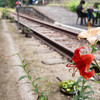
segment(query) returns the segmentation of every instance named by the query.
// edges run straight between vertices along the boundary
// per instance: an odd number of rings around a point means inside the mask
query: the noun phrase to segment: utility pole
[[[16,10],[17,8],[17,15],[18,27],[18,31],[20,29],[19,18],[19,13],[20,7],[19,0],[18,0],[18,4]]]

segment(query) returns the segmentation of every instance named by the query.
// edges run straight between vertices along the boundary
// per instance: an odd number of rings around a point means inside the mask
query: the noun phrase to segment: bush
[[[68,4],[68,2],[64,5],[68,7],[68,9],[74,12],[76,12],[76,8],[79,3],[79,0],[71,0]]]
[[[2,18],[7,19],[9,15],[8,11],[6,10],[8,9],[3,9],[2,12]]]
[[[28,5],[29,1],[30,0],[26,0],[26,4]]]
[[[10,22],[12,23],[16,22],[15,21],[14,17],[9,16]]]
[[[95,8],[98,8],[98,5],[100,5],[100,2],[95,2],[94,5]]]

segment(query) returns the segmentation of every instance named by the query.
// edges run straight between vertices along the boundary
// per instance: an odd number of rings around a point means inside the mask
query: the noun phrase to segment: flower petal
[[[97,37],[91,37],[93,38],[90,37],[86,39],[91,43],[89,44],[94,44],[97,39]]]
[[[79,69],[84,66],[84,62],[82,61],[80,53],[79,54],[80,49],[84,48],[85,47],[81,47],[77,49],[76,49],[73,57],[72,58],[72,59],[77,67]]]
[[[95,57],[94,58],[93,54],[85,54],[87,55],[82,55],[80,56],[82,61],[85,63],[86,68],[88,68],[89,70],[90,65]]]
[[[79,47],[81,48],[77,48],[74,53],[74,57],[73,55],[72,60],[78,60],[75,58],[80,58],[80,52],[79,54],[80,49],[84,49],[86,47]]]
[[[81,32],[78,36],[79,41],[80,39],[81,38],[87,38],[88,37],[88,33],[85,31],[83,32]]]
[[[73,57],[72,58],[72,59],[74,62],[76,66],[72,65],[74,64],[66,65],[66,67],[77,67],[77,68],[80,72],[81,77],[82,76],[87,80],[94,75],[95,71],[93,70],[89,72],[88,71],[89,68],[91,63],[92,63],[92,62],[94,58],[93,54],[80,55],[79,51],[80,53],[80,49],[83,49],[85,47],[81,47],[76,49]],[[76,71],[75,70],[75,72],[76,72]],[[74,72],[74,74],[75,74],[75,73]]]
[[[89,72],[87,72],[87,69],[82,70],[80,72],[81,77],[82,76],[87,80],[93,76],[95,72],[94,70],[93,70]],[[86,70],[86,71],[85,72],[85,70]]]
[[[100,32],[100,27],[92,29],[88,29],[88,31],[81,32],[78,36],[78,39],[83,38],[87,38],[88,41],[92,44],[94,44],[97,39],[97,36]]]
[[[94,58],[94,56],[92,54],[80,55],[79,51],[81,51],[79,50],[85,47],[81,47],[77,49],[76,49],[73,57],[72,58],[72,59],[74,62],[77,68],[80,72],[80,75],[84,77],[86,79],[87,79],[93,76],[94,72],[95,73],[93,69],[91,72],[86,71],[89,69],[90,65]]]

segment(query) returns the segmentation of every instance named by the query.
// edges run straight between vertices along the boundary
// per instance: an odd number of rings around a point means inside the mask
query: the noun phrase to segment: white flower
[[[97,28],[94,28],[94,29],[89,29],[87,31],[82,32],[78,35],[78,39],[80,39],[80,38],[87,38],[87,40],[93,45],[98,38],[99,37],[100,40],[100,27]],[[98,36],[99,35],[99,36]]]
[[[97,36],[97,39],[100,40],[100,31]]]

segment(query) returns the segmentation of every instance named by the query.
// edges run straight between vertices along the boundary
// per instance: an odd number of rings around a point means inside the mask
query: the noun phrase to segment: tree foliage
[[[12,8],[16,6],[16,1],[18,0],[7,0],[7,6]],[[21,0],[19,0],[19,1],[20,1]]]
[[[0,0],[0,7],[4,7],[5,5],[5,1],[4,0]]]
[[[5,5],[5,1],[6,1],[6,6],[9,7],[14,8],[16,5],[16,1],[18,0],[4,0],[0,0],[0,7],[4,7]],[[19,1],[20,1],[21,0],[19,0]]]

